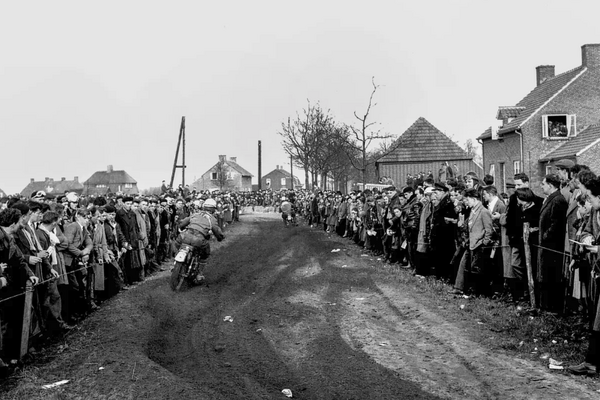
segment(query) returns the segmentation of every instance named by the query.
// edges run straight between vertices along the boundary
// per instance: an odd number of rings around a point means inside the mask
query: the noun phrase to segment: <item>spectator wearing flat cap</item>
[[[467,205],[471,209],[467,223],[469,234],[469,241],[468,246],[461,259],[454,286],[454,293],[462,293],[468,289],[473,288],[477,294],[485,294],[490,290],[489,281],[490,273],[488,260],[491,253],[492,233],[493,231],[491,214],[488,209],[483,206],[478,191],[473,188],[465,190],[464,195]]]
[[[493,279],[499,283],[504,283],[505,271],[510,270],[510,248],[508,244],[508,238],[505,226],[502,226],[500,222],[503,216],[505,216],[507,208],[503,200],[498,195],[497,187],[490,185],[483,188],[483,198],[487,204],[487,208],[490,212],[492,216],[493,228],[493,235],[492,239],[494,244],[492,259]]]

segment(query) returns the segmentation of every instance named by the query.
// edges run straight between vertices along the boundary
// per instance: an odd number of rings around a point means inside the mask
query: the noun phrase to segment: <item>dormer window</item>
[[[552,140],[558,140],[576,136],[576,115],[572,114],[550,114],[542,116],[542,133],[543,137]]]

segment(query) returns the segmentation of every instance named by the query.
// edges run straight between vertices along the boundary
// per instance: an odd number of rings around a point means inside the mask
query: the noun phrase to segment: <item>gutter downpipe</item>
[[[515,133],[517,133],[519,135],[520,139],[520,154],[521,168],[522,172],[525,171],[524,160],[524,148],[523,135],[521,129],[522,128],[517,128],[516,130],[515,128]]]
[[[482,152],[482,167],[485,174],[485,157],[484,148],[483,144],[482,139],[477,138],[476,141],[480,144]]]

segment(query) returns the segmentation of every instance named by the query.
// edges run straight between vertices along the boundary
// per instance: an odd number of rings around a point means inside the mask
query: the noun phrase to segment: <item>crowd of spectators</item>
[[[529,177],[523,173],[515,174],[513,185],[508,185],[507,193],[499,193],[492,176],[487,175],[481,180],[475,173],[438,175],[438,180],[431,174],[414,179],[409,175],[406,186],[359,191],[344,194],[340,191],[299,192],[290,193],[298,212],[312,228],[333,232],[355,243],[367,252],[379,256],[387,263],[398,263],[420,277],[432,276],[450,283],[453,295],[478,295],[496,297],[523,304],[534,304],[536,308],[559,316],[569,312],[583,312],[589,320],[592,331],[590,350],[585,362],[569,369],[572,373],[595,374],[600,362],[600,266],[597,256],[600,239],[600,179],[586,165],[576,165],[570,160],[561,160],[554,165],[557,171],[543,177],[540,196],[531,189]],[[533,284],[529,285],[528,268]]]
[[[141,282],[148,276],[165,268],[163,262],[170,258],[176,250],[175,240],[179,231],[176,223],[200,208],[204,200],[212,196],[217,202],[220,228],[239,220],[240,202],[250,202],[250,197],[244,198],[234,193],[216,191],[192,193],[168,190],[157,196],[131,196],[119,194],[83,197],[72,192],[57,196],[41,192],[32,193],[30,197],[14,196],[0,199],[0,374],[9,370],[10,362],[20,358],[20,344],[27,286],[32,286],[32,309],[29,327],[31,343],[43,344],[71,330],[81,319],[98,308],[102,302],[123,290],[127,290]]]
[[[600,266],[597,256],[600,239],[600,179],[587,167],[563,159],[555,164],[558,173],[543,177],[540,196],[531,189],[528,175],[517,173],[505,193],[500,193],[488,174],[482,180],[474,173],[453,173],[408,177],[405,186],[350,192],[312,190],[239,192],[197,191],[181,186],[174,190],[163,184],[160,195],[134,197],[123,195],[80,197],[73,193],[51,198],[41,191],[29,197],[0,198],[0,369],[6,365],[4,361],[16,358],[22,323],[23,291],[28,280],[34,287],[33,316],[30,327],[31,337],[50,337],[64,333],[106,299],[137,284],[157,270],[174,253],[173,243],[178,233],[177,222],[199,209],[206,198],[214,197],[218,205],[218,221],[222,228],[238,220],[242,206],[277,211],[282,201],[291,201],[298,217],[313,229],[321,229],[347,239],[390,264],[397,263],[420,277],[433,276],[450,284],[452,294],[494,296],[515,302],[527,302],[544,311],[561,315],[571,310],[582,310],[589,320],[592,334],[586,361],[568,369],[573,373],[594,374],[600,363]],[[535,285],[529,285],[528,273]]]

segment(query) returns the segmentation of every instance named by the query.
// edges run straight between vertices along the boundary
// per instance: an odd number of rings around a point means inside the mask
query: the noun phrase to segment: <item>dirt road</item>
[[[305,399],[598,399],[600,395],[594,388],[565,374],[547,370],[534,363],[496,352],[491,353],[471,338],[472,325],[448,318],[443,305],[430,305],[426,295],[412,287],[399,285],[393,271],[370,257],[361,256],[359,248],[344,239],[302,226],[285,228],[276,214],[247,214],[242,216],[242,222],[231,227],[224,242],[214,245],[206,285],[175,294],[169,289],[166,272],[109,301],[91,317],[56,350],[49,361],[30,370],[16,383],[5,385],[1,398],[214,399],[285,399],[282,389],[291,389],[294,398]],[[67,385],[43,391],[40,385],[68,379]]]

